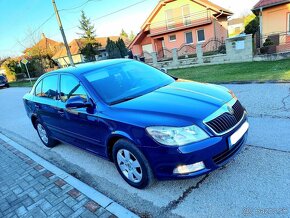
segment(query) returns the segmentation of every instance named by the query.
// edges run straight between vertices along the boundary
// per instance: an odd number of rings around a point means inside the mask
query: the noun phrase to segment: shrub
[[[267,38],[263,44],[264,47],[274,45],[274,44],[271,40],[270,38]]]

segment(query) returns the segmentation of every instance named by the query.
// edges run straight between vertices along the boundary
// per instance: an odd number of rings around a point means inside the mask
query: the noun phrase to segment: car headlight
[[[193,126],[183,127],[175,127],[157,126],[147,127],[146,129],[150,136],[151,136],[158,142],[165,145],[174,146],[180,146],[191,143],[203,140],[209,138],[208,134],[203,131],[202,129],[195,125],[191,125]]]

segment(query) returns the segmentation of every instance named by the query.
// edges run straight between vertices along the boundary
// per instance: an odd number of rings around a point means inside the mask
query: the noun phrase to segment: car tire
[[[115,165],[118,171],[124,180],[130,185],[136,188],[141,189],[151,186],[154,182],[154,176],[151,168],[147,160],[140,150],[132,143],[124,139],[120,139],[114,144],[113,149],[113,157]]]
[[[55,139],[51,138],[50,134],[46,127],[38,120],[36,120],[35,123],[35,127],[39,137],[43,144],[47,147],[51,148],[57,145],[58,143]]]
[[[8,84],[6,84],[6,88],[9,88],[11,86]]]

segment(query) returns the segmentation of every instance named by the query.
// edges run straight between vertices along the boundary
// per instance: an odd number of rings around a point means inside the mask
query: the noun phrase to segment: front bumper
[[[247,131],[239,141],[229,148],[228,138],[235,132],[248,120],[244,117],[243,121],[231,131],[224,135],[220,136],[215,136],[203,141],[179,147],[161,146],[155,148],[149,147],[142,149],[145,155],[148,159],[155,174],[156,178],[160,180],[189,178],[196,177],[210,172],[224,165],[230,161],[233,157],[239,153],[246,141],[248,132]],[[188,165],[203,161],[205,168],[203,169],[192,173],[184,174],[174,174],[173,171],[177,166],[184,165]]]

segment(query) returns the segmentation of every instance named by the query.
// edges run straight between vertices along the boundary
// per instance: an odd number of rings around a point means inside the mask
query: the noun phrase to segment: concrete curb
[[[118,217],[133,218],[139,217],[139,216],[130,211],[111,199],[79,180],[47,161],[36,154],[20,145],[4,135],[0,133],[0,139],[1,139],[12,146],[16,149],[21,152],[53,173],[75,188],[94,201],[111,213]]]

